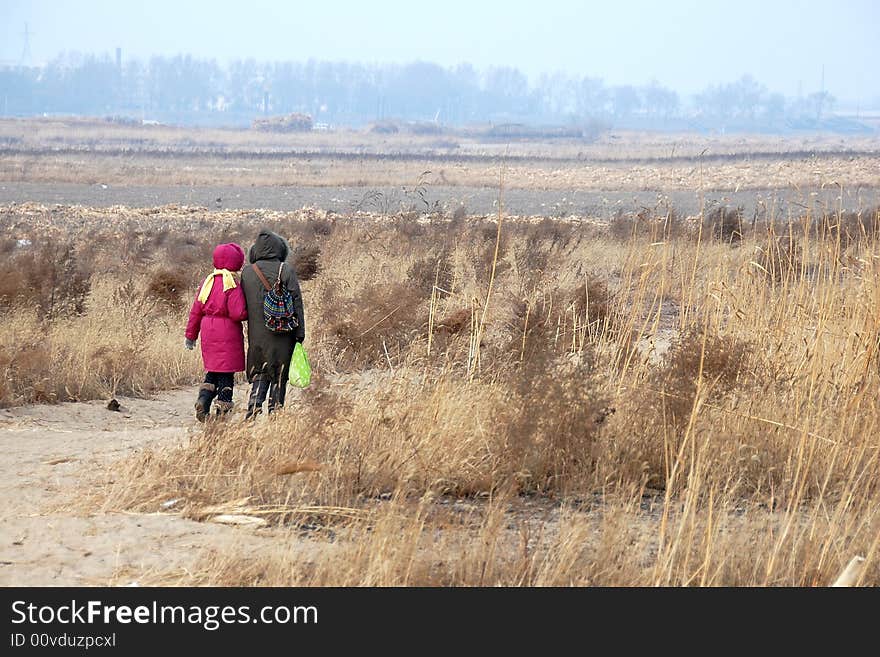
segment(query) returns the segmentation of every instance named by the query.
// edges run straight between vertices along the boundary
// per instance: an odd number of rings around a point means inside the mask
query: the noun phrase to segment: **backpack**
[[[283,261],[279,267],[278,277],[274,285],[270,285],[265,276],[256,264],[252,265],[254,271],[266,290],[264,294],[263,306],[264,322],[267,329],[272,332],[279,333],[290,333],[299,326],[295,311],[293,294],[282,282]]]

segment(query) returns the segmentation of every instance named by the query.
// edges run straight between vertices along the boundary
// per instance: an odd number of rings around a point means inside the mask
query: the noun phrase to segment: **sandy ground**
[[[243,528],[191,521],[172,514],[104,514],[79,515],[54,510],[71,496],[93,468],[155,443],[168,445],[187,440],[189,429],[197,424],[192,416],[193,390],[166,392],[151,400],[121,399],[122,413],[106,410],[106,401],[27,406],[0,411],[0,501],[0,586],[128,585],[138,583],[124,574],[154,571],[181,572],[192,565],[205,549],[225,550],[239,548],[252,553],[292,541],[305,548],[309,542],[288,530]]]
[[[186,441],[191,431],[200,429],[191,412],[196,389],[165,392],[150,400],[121,398],[121,412],[108,411],[106,401],[26,406],[0,410],[0,500],[0,586],[150,586],[188,583],[188,574],[198,571],[199,562],[207,553],[250,556],[292,554],[313,562],[322,551],[335,549],[338,544],[312,537],[295,527],[249,528],[193,521],[172,513],[83,513],[66,503],[87,485],[92,471],[153,444],[171,446]],[[559,517],[559,505],[545,500],[526,500],[509,511],[504,549],[519,545],[523,523],[531,525],[534,532],[553,532]],[[443,499],[437,506],[448,514],[470,516],[482,503]]]

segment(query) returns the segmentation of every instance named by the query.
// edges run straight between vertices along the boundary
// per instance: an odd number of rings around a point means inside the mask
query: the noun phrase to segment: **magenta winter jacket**
[[[197,293],[190,312],[185,335],[187,339],[196,340],[201,333],[201,347],[205,371],[214,372],[237,372],[245,370],[245,357],[242,321],[247,319],[247,309],[244,295],[240,282],[234,288],[224,291],[222,276],[216,275],[206,303],[199,302]],[[213,251],[213,266],[218,269],[227,269],[232,272],[240,270],[244,260],[244,250],[236,244],[221,244]]]

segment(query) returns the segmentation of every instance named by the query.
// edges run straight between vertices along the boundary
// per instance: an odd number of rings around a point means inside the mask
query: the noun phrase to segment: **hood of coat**
[[[284,262],[289,254],[289,248],[285,239],[272,231],[266,230],[262,230],[259,234],[249,253],[249,260],[252,263],[262,260],[272,260]]]
[[[226,269],[233,272],[240,270],[244,263],[244,251],[242,247],[234,243],[218,244],[213,253],[213,264],[216,269]]]

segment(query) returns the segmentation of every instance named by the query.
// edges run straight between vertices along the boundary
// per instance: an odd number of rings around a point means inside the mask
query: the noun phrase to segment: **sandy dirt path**
[[[52,510],[70,497],[91,470],[153,444],[171,445],[188,440],[188,430],[196,424],[192,414],[193,390],[165,392],[150,400],[120,398],[122,412],[107,411],[106,401],[27,406],[0,411],[0,586],[128,585],[137,583],[137,577],[125,573],[183,571],[194,563],[205,548],[221,550],[240,548],[253,552],[278,547],[282,542],[303,540],[287,530],[240,528],[192,521],[173,515],[100,513],[73,515]]]

